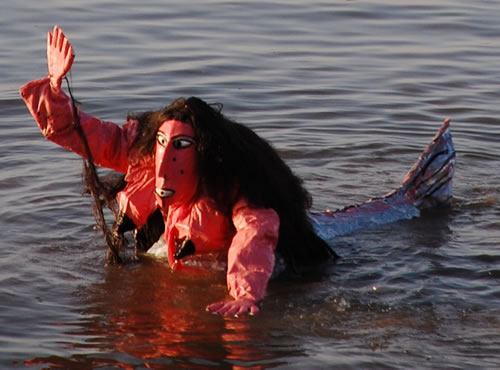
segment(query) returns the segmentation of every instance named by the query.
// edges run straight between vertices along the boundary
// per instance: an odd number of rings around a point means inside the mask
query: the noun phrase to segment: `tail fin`
[[[441,127],[436,134],[432,141],[425,149],[417,161],[405,176],[400,189],[418,208],[427,208],[439,205],[444,205],[448,204],[452,196],[452,182],[455,166],[455,159],[456,155],[449,127],[451,121],[446,118]]]
[[[449,128],[450,121],[446,119],[432,141],[424,150],[417,161],[405,176],[400,187],[382,197],[373,198],[368,201],[358,205],[345,207],[336,211],[327,211],[316,214],[311,214],[311,219],[317,232],[323,239],[328,240],[338,236],[345,235],[358,230],[404,219],[410,219],[419,215],[419,209],[448,204],[452,196],[452,181],[455,163],[455,152]]]

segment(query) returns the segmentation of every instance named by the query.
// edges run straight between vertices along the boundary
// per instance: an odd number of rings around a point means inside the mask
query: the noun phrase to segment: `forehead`
[[[159,126],[158,133],[168,137],[172,137],[181,135],[194,137],[194,131],[192,125],[176,120],[166,120]]]

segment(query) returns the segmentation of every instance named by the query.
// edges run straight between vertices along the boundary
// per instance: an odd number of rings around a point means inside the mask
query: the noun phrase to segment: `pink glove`
[[[206,307],[206,310],[210,312],[215,314],[219,314],[223,316],[233,316],[238,317],[239,315],[248,314],[253,316],[259,312],[259,308],[256,303],[252,300],[244,298],[240,298],[234,300],[222,301],[211,304]]]
[[[55,25],[52,33],[48,32],[47,37],[47,53],[48,71],[50,79],[50,84],[54,92],[59,92],[61,87],[62,80],[71,68],[74,59],[73,48],[60,27]]]

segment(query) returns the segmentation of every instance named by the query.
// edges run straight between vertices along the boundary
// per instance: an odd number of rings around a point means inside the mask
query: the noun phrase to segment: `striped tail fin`
[[[311,220],[317,233],[325,240],[339,236],[349,234],[355,231],[393,222],[400,220],[413,218],[419,215],[421,209],[448,204],[452,196],[452,181],[455,165],[455,151],[449,127],[451,122],[447,118],[431,142],[424,150],[416,162],[405,176],[400,187],[382,197],[373,198],[363,203],[347,207],[334,211],[329,210],[318,213],[311,213]]]
[[[417,161],[403,179],[402,186],[398,190],[404,192],[408,198],[414,202],[414,205],[421,209],[448,204],[452,196],[452,182],[455,166],[455,161],[456,155],[449,127],[451,121],[447,118],[436,134],[432,141],[425,149]]]

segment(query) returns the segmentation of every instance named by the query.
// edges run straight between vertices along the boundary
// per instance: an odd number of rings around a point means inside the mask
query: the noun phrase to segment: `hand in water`
[[[59,91],[62,80],[71,68],[74,58],[73,50],[72,46],[60,27],[55,25],[52,32],[48,32],[47,37],[47,55],[48,69],[50,80],[50,84],[55,91]]]
[[[260,309],[254,301],[249,299],[241,298],[236,300],[226,301],[222,301],[211,304],[206,307],[206,310],[210,312],[215,314],[219,314],[223,316],[233,316],[237,317],[244,314],[254,315],[258,313]]]

